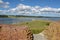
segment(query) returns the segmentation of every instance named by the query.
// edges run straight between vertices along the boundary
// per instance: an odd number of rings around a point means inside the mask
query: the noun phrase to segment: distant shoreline
[[[43,16],[31,16],[19,15],[0,15],[0,18],[15,18],[24,17],[35,18],[60,18],[60,17],[55,17]]]

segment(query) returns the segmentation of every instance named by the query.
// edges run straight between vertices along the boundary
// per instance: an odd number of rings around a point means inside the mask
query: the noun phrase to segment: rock
[[[52,22],[48,28],[46,28],[46,31],[45,29],[44,34],[47,38],[49,40],[60,40],[60,22],[53,22],[53,24]]]
[[[33,35],[28,27],[24,26],[20,26],[12,25],[2,25],[1,23],[0,28],[0,40],[33,40]]]

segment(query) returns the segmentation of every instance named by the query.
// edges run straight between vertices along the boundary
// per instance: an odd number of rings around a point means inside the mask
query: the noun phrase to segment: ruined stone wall
[[[28,27],[24,26],[20,26],[10,25],[0,25],[0,40],[33,40],[33,35]]]

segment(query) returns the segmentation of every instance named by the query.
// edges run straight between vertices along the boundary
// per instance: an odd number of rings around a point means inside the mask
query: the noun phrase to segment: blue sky
[[[1,14],[11,15],[9,14],[13,15],[28,15],[41,16],[41,15],[44,16],[59,16],[60,18],[60,0],[0,0],[0,14],[3,15]],[[29,8],[29,12],[28,10]],[[27,6],[28,6],[28,7],[27,8]],[[21,11],[22,10],[24,11]],[[8,12],[7,13],[7,11],[8,11]],[[3,12],[4,12],[4,13],[3,14]],[[20,14],[20,12],[21,12],[21,13]],[[27,13],[28,14],[26,14],[26,13]]]
[[[9,2],[10,4],[9,3],[10,7],[15,7],[19,4],[23,4],[33,6],[37,5],[43,7],[50,6],[48,7],[59,8],[60,6],[60,0],[2,0],[5,2]]]

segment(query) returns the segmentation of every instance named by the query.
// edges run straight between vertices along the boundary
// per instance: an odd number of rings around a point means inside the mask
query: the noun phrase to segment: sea
[[[60,19],[60,18],[32,18],[28,17],[30,18],[26,17],[24,18],[20,17],[22,18],[0,18],[0,24],[14,24],[19,23],[26,22],[34,20],[48,20],[55,21],[59,21]]]

